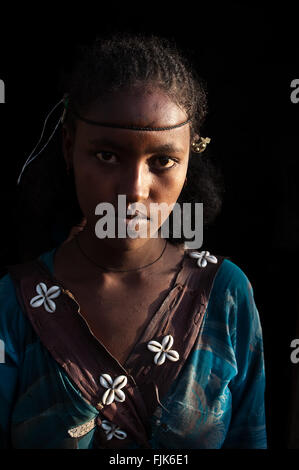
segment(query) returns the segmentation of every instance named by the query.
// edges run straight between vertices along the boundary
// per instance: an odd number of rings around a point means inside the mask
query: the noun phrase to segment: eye
[[[157,164],[152,165],[156,167],[156,169],[169,169],[175,166],[176,166],[177,162],[176,160],[170,157],[166,156],[162,156],[154,158],[154,160],[156,163]]]
[[[100,160],[102,162],[109,164],[113,164],[117,163],[117,159],[115,155],[111,152],[103,151],[99,151],[101,152],[96,152],[95,155],[96,159]]]

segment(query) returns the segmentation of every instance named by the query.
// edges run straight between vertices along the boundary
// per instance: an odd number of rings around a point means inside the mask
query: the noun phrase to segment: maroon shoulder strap
[[[184,268],[179,274],[174,288],[179,292],[168,306],[158,328],[154,323],[152,327],[153,334],[151,339],[157,340],[161,345],[164,338],[170,335],[173,339],[173,345],[171,349],[175,350],[179,355],[179,360],[175,362],[166,359],[162,366],[156,366],[153,361],[154,353],[148,353],[152,356],[150,365],[145,359],[144,355],[140,354],[135,357],[131,357],[132,366],[131,370],[134,371],[134,377],[138,384],[143,396],[150,415],[154,412],[158,404],[156,397],[158,395],[159,402],[166,395],[175,379],[177,378],[197,339],[201,328],[216,275],[225,257],[217,256],[217,264],[208,263],[204,268],[199,268],[195,259],[189,259],[186,251]],[[158,336],[155,337],[154,332],[158,332]]]
[[[214,279],[223,259],[219,256],[217,264],[208,263],[205,268],[198,267],[195,259],[191,259],[186,251],[183,262],[168,300],[160,311],[160,316],[155,317],[146,330],[127,362],[122,366],[92,334],[80,313],[79,305],[61,282],[55,278],[44,263],[37,259],[23,264],[6,266],[15,285],[17,298],[22,309],[27,315],[37,335],[53,357],[63,368],[80,391],[84,399],[98,410],[99,414],[95,423],[100,427],[103,419],[117,424],[119,428],[126,431],[128,439],[107,441],[104,431],[99,433],[99,446],[106,448],[120,448],[128,446],[128,440],[136,442],[142,447],[149,447],[148,441],[150,436],[150,419],[160,400],[164,397],[181,370],[195,342],[203,321]],[[115,401],[108,405],[102,402],[105,390],[99,381],[102,374],[108,374],[114,379],[122,375],[127,376],[127,383],[124,389],[126,398],[122,403]],[[174,340],[172,348],[180,356],[178,361],[165,360],[162,365],[157,365],[154,360],[155,354],[147,348],[148,343],[154,340],[161,344],[166,335]]]

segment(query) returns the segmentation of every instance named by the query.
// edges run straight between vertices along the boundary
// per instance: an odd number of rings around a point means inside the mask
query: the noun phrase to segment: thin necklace
[[[163,249],[161,253],[157,259],[150,263],[146,265],[140,267],[127,270],[117,270],[112,268],[108,268],[98,264],[85,253],[80,246],[78,236],[74,236],[75,240],[78,247],[80,251],[83,255],[85,257],[92,263],[96,266],[102,269],[107,271],[120,272],[127,272],[140,270],[145,268],[157,262],[163,255],[166,248],[167,243],[167,239],[166,241]]]

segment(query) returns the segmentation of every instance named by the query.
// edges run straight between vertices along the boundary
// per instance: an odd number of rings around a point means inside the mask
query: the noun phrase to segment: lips
[[[142,214],[138,213],[137,213],[133,215],[129,214],[131,215],[126,215],[126,218],[131,219],[135,218],[142,219],[148,219],[148,220],[150,219],[146,216]]]
[[[147,226],[150,221],[151,220],[146,217],[141,217],[140,215],[136,216],[137,215],[133,216],[132,215],[128,216],[126,218],[118,217],[118,223],[123,223],[128,226],[129,224],[130,226],[132,221],[135,224],[139,224],[139,226]]]
[[[136,214],[125,214],[125,218],[130,220],[134,218],[141,219],[145,219],[150,220],[150,217],[148,217],[144,214],[141,213],[137,211],[137,212],[134,213]],[[124,219],[122,218],[124,217],[121,217],[117,214],[116,214],[118,218]]]

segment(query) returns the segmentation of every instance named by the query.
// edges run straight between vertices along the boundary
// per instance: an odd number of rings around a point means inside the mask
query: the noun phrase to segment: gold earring
[[[209,143],[210,143],[211,139],[208,137],[202,138],[204,137],[200,137],[200,142],[198,141],[192,142],[191,146],[194,153],[202,153],[206,148]]]

